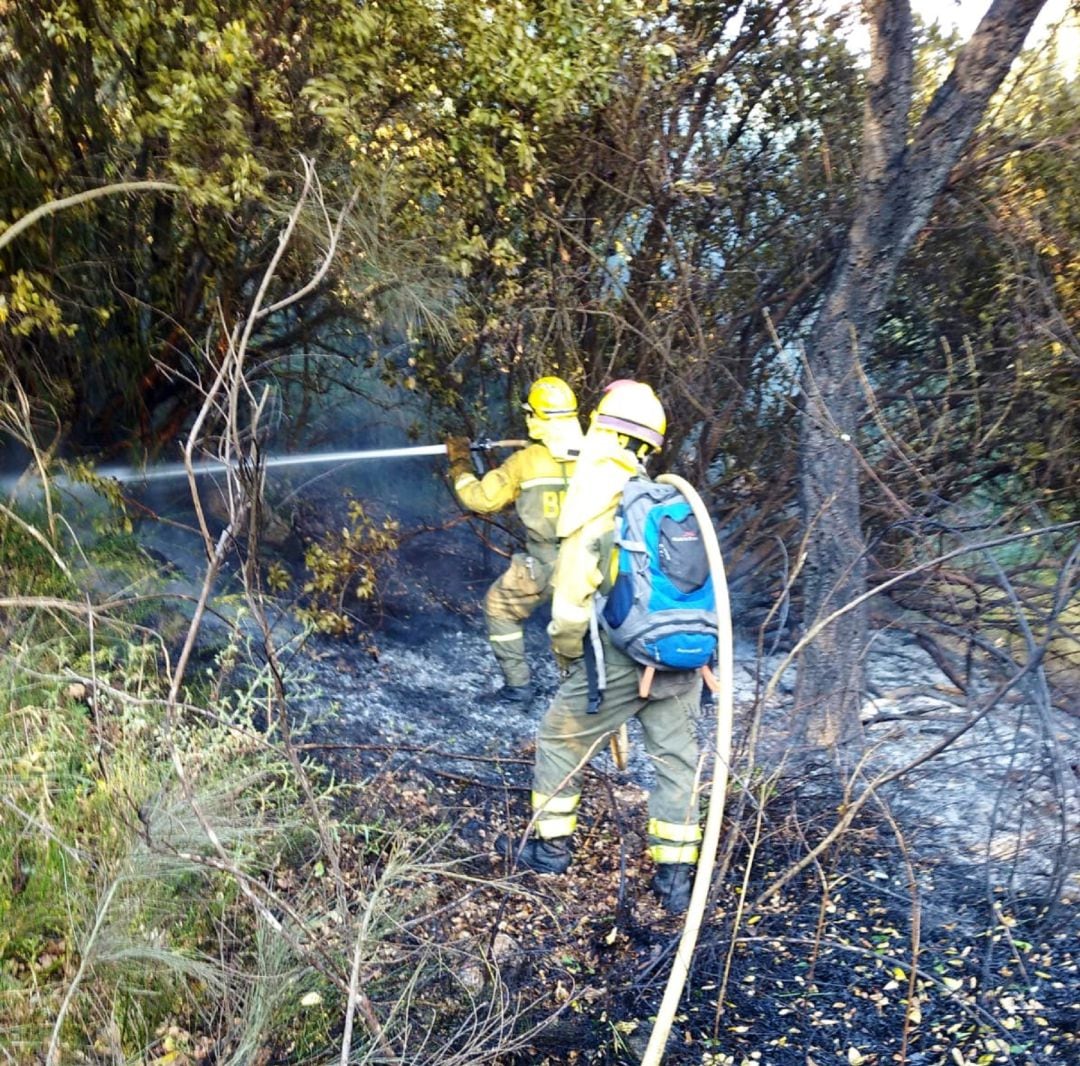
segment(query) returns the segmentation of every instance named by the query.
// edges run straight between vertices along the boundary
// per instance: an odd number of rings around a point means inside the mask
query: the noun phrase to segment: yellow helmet
[[[608,386],[596,409],[595,416],[596,424],[641,441],[655,449],[662,448],[666,431],[666,417],[662,405],[651,387],[644,383],[622,378]]]
[[[546,376],[538,379],[533,383],[523,404],[526,414],[543,420],[568,417],[576,415],[578,406],[574,392],[566,382],[556,376]]]

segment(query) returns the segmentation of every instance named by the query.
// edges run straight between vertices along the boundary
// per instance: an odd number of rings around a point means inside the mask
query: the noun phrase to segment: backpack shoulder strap
[[[626,524],[623,520],[628,511],[636,507],[644,500],[646,511],[654,504],[662,503],[678,492],[671,486],[656,482],[643,475],[635,475],[625,483],[615,517],[615,545],[632,552],[643,552],[647,550],[646,544],[639,539],[630,538],[627,534]]]
[[[621,491],[614,517],[613,546],[617,548],[624,548],[629,551],[641,551],[644,546],[638,541],[628,539],[625,535],[625,516],[629,507],[640,494],[639,488],[642,478],[638,475],[633,475],[624,485]]]

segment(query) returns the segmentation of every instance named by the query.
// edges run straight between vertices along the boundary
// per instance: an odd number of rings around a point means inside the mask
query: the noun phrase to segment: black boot
[[[571,861],[571,853],[569,847],[569,837],[552,838],[547,840],[536,837],[529,838],[518,855],[517,843],[503,833],[496,841],[496,849],[501,854],[514,860],[516,868],[531,870],[538,873],[563,874],[568,868]]]
[[[651,888],[667,911],[674,914],[680,914],[686,911],[689,904],[696,866],[688,863],[664,863],[659,864],[651,883]]]
[[[529,709],[534,696],[534,688],[530,682],[519,686],[505,685],[495,693],[496,699],[503,704],[523,711]]]

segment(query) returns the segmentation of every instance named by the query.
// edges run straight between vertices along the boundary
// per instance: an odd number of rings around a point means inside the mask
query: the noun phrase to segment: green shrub
[[[339,530],[330,530],[319,540],[309,545],[305,552],[305,565],[309,576],[303,587],[307,602],[297,612],[299,617],[317,631],[340,636],[351,633],[355,626],[348,607],[349,599],[367,603],[378,599],[380,569],[387,559],[399,546],[397,522],[388,518],[380,522],[367,513],[361,501],[350,498],[347,508],[347,523]]]

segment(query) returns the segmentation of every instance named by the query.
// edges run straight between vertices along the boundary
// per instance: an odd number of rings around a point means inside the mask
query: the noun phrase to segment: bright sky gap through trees
[[[1066,23],[1057,30],[1058,62],[1064,74],[1074,76],[1080,72],[1080,18],[1075,14],[1068,16],[1069,0],[1049,0],[1031,32],[1028,42],[1029,46],[1045,38],[1050,31],[1065,19]],[[943,30],[954,29],[964,41],[970,36],[989,7],[991,0],[912,0],[912,12],[927,24],[937,23]],[[848,0],[832,0],[830,6],[839,10],[847,9],[852,12],[852,41],[857,50],[864,51],[868,45],[865,31],[859,24],[858,4]]]

